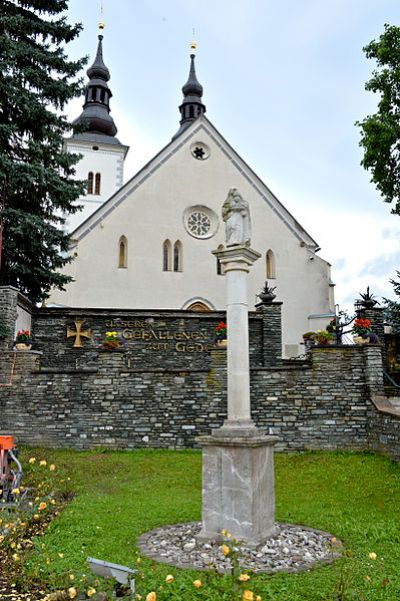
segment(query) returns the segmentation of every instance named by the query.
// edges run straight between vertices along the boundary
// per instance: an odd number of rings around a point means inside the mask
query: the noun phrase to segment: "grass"
[[[319,567],[303,573],[253,576],[247,585],[265,601],[330,600],[400,600],[400,465],[380,456],[364,454],[309,452],[289,455],[277,454],[275,458],[276,486],[276,520],[283,522],[301,524],[328,531],[343,541],[346,548],[345,556],[332,565]],[[24,563],[24,579],[36,578],[49,588],[65,586],[69,574],[79,575],[87,571],[85,560],[88,555],[133,567],[137,561],[136,539],[140,534],[161,525],[200,520],[201,510],[201,453],[197,451],[182,451],[140,450],[132,452],[82,452],[29,449],[21,453],[23,463],[32,455],[56,464],[58,469],[67,471],[70,478],[69,485],[75,492],[75,497],[50,525],[43,536],[34,540],[34,548]],[[139,592],[157,591],[157,601],[165,599],[230,599],[228,577],[210,576],[191,570],[181,570],[141,558],[137,583]],[[195,590],[192,582],[199,577],[206,586]],[[175,577],[174,583],[168,586],[164,583],[167,573]],[[340,581],[346,582],[342,596],[334,590],[340,588]],[[376,561],[369,558],[371,551],[377,554]]]

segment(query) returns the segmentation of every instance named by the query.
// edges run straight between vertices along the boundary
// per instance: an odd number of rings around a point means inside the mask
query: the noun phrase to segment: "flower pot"
[[[31,343],[27,343],[19,342],[20,343],[15,343],[15,348],[20,351],[27,351],[31,349],[32,345]]]
[[[369,342],[369,337],[365,338],[361,337],[363,336],[358,336],[356,335],[354,336],[353,337],[353,342],[356,344],[368,344]]]
[[[216,343],[217,348],[227,348],[227,339],[218,339],[217,338]]]

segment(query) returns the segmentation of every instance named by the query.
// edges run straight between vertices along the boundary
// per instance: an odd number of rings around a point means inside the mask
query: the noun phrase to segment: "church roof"
[[[239,155],[205,116],[201,115],[186,128],[181,131],[153,158],[103,204],[73,232],[71,236],[75,244],[84,238],[137,189],[154,173],[168,161],[179,149],[204,130],[218,147],[224,153],[270,208],[282,221],[297,239],[305,246],[315,252],[321,249],[317,243],[282,204],[275,195]]]

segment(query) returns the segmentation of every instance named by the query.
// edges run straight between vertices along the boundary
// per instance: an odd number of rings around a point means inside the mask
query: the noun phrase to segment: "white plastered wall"
[[[189,299],[204,298],[217,309],[225,309],[225,278],[217,274],[215,257],[210,252],[225,242],[224,224],[220,217],[221,208],[230,187],[236,187],[250,205],[252,224],[252,247],[263,255],[251,269],[248,280],[250,310],[254,307],[257,293],[261,290],[266,278],[265,254],[270,248],[274,252],[276,264],[276,279],[269,282],[276,286],[277,300],[283,301],[283,345],[299,344],[305,331],[309,329],[308,318],[310,314],[328,313],[332,308],[329,297],[330,265],[310,251],[267,203],[255,188],[252,179],[243,175],[215,141],[206,131],[200,130],[137,187],[87,235],[80,240],[73,252],[77,253],[75,261],[64,270],[78,280],[68,285],[66,293],[54,292],[51,302],[80,307],[159,308],[179,309],[187,305]],[[203,204],[218,215],[218,230],[210,239],[195,239],[185,229],[183,217],[186,208]],[[183,248],[183,272],[162,271],[162,244],[167,238],[172,244],[179,239]],[[118,241],[123,234],[128,240],[128,268],[118,268]],[[196,140],[210,147],[210,157],[205,160],[195,160],[190,151],[190,146]]]

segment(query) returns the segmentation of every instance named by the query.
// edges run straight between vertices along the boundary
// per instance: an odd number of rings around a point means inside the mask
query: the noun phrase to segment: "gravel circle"
[[[328,563],[341,556],[342,543],[330,533],[302,526],[276,523],[276,534],[271,537],[262,546],[251,548],[238,544],[241,568],[256,573],[272,573],[281,571],[292,572],[307,570],[312,566],[318,563]],[[137,541],[137,545],[144,555],[156,561],[182,568],[190,568],[200,570],[215,569],[221,573],[229,573],[231,569],[229,554],[226,558],[221,551],[221,542],[196,543],[196,537],[202,527],[200,522],[169,525],[153,530],[140,536]]]

